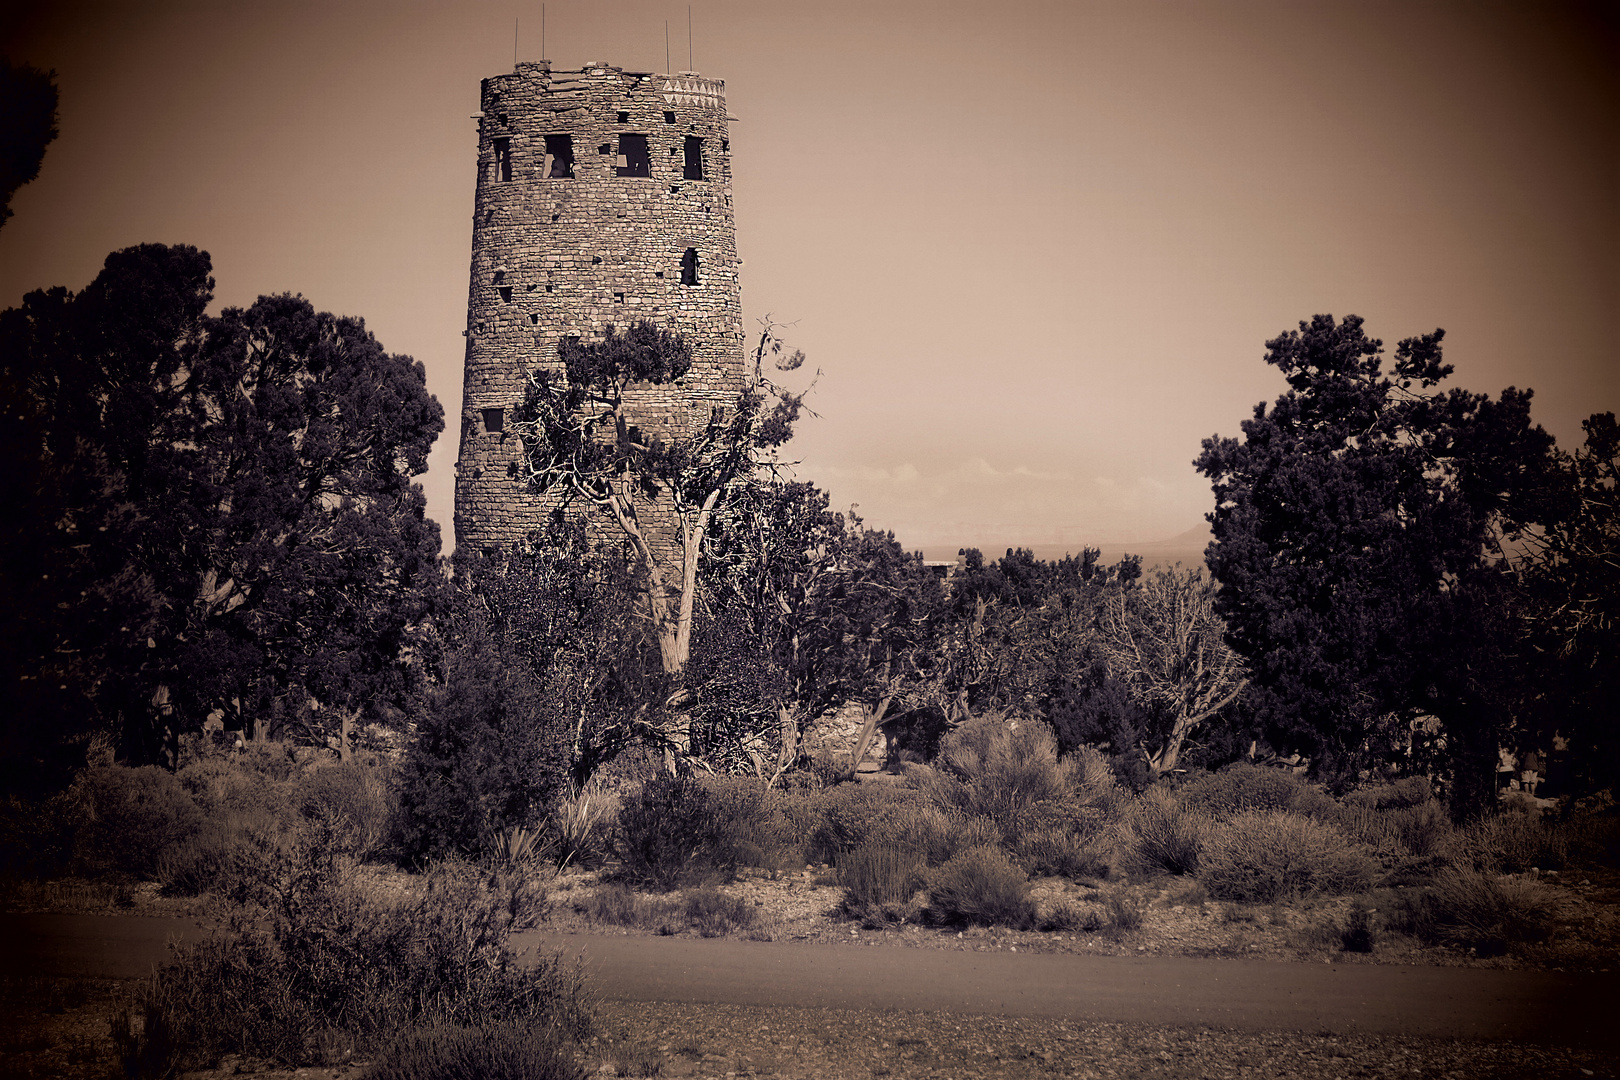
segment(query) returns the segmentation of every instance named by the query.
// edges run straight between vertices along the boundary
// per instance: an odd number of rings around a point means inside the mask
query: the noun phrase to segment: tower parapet
[[[521,444],[507,426],[535,368],[559,368],[558,347],[563,338],[599,339],[608,329],[647,319],[684,335],[694,349],[691,370],[674,385],[637,388],[628,398],[642,428],[680,432],[707,420],[713,406],[734,402],[744,383],[744,343],[734,225],[728,123],[723,82],[688,72],[656,75],[592,63],[579,70],[555,71],[543,60],[482,81],[455,520],[456,541],[481,550],[520,539],[543,523],[551,504],[527,490],[520,476]]]

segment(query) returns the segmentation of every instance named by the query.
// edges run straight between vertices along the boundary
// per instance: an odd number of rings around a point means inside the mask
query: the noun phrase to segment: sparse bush
[[[1348,915],[1347,923],[1339,935],[1341,949],[1346,952],[1371,953],[1374,947],[1374,935],[1371,923],[1369,909],[1363,904],[1358,902],[1352,905]]]
[[[639,791],[622,799],[613,833],[611,848],[620,861],[621,873],[629,880],[666,891],[730,873],[736,864],[731,832],[717,818],[707,788],[694,778],[657,777],[644,781]]]
[[[553,1029],[538,1029],[516,1024],[495,1024],[477,1027],[438,1025],[411,1031],[386,1050],[371,1068],[362,1075],[365,1080],[512,1080],[584,1080],[588,1071],[576,1061],[570,1043]]]
[[[744,899],[727,894],[712,886],[707,886],[691,892],[686,896],[682,911],[687,921],[704,938],[720,937],[732,931],[751,927],[755,920],[755,908]]]
[[[662,909],[655,910],[655,906],[623,883],[606,884],[572,902],[574,909],[593,923],[609,925],[650,928],[656,920],[667,913]]]
[[[1199,859],[1197,875],[1215,899],[1266,903],[1318,895],[1340,895],[1361,891],[1371,886],[1377,863],[1339,830],[1298,815],[1275,811],[1267,813],[1245,812],[1213,828],[1206,837]]]
[[[1414,776],[1387,783],[1373,784],[1356,789],[1346,794],[1343,799],[1345,805],[1363,805],[1378,810],[1399,809],[1419,806],[1433,799],[1432,786],[1427,778]]]
[[[922,820],[921,813],[926,804],[919,792],[888,784],[845,783],[812,794],[790,814],[807,836],[804,853],[808,860],[836,864],[841,855],[863,844],[875,842],[904,843],[908,835],[924,831],[937,831],[940,819]]]
[[[1426,858],[1439,853],[1453,833],[1450,818],[1444,807],[1435,801],[1379,808],[1369,800],[1362,801],[1349,799],[1331,815],[1318,818],[1340,828],[1354,839],[1368,845],[1384,856],[1398,859],[1406,857]]]
[[[700,779],[706,790],[717,833],[723,846],[729,850],[728,860],[731,864],[780,869],[802,860],[799,837],[782,808],[783,797],[778,793],[767,789],[756,778],[736,776],[714,776]]]
[[[1206,825],[1205,820],[1185,808],[1176,797],[1156,787],[1145,792],[1132,805],[1127,819],[1133,844],[1135,860],[1141,865],[1178,874],[1192,873],[1198,868]]]
[[[520,964],[509,943],[517,905],[501,886],[466,864],[446,864],[429,871],[418,894],[390,906],[371,901],[346,883],[342,862],[323,849],[326,838],[308,831],[264,853],[265,874],[249,898],[249,916],[230,932],[182,950],[156,974],[135,1006],[141,1023],[124,1023],[123,1056],[151,1076],[209,1065],[222,1053],[236,1053],[298,1064],[323,1064],[380,1049],[399,1031],[425,1025],[475,1026],[513,1023],[577,1036],[590,1022],[579,975],[552,957]]]
[[[559,867],[594,868],[600,866],[609,849],[611,829],[615,818],[610,801],[599,793],[587,793],[560,799],[546,822],[546,831]]]
[[[918,771],[919,785],[938,804],[956,810],[962,817],[990,817],[1009,837],[1023,830],[1026,816],[1040,803],[1074,800],[1077,775],[1084,775],[1084,761],[1073,757],[1059,761],[1057,742],[1046,726],[1028,721],[1012,726],[996,715],[972,719],[947,734],[941,741],[935,776]]]
[[[1003,925],[1017,929],[1027,928],[1035,923],[1036,908],[1030,897],[1027,877],[1001,850],[991,847],[976,847],[956,855],[930,874],[928,880],[929,905],[927,910],[931,921],[943,924]]]
[[[921,885],[926,865],[925,856],[916,850],[882,842],[869,842],[843,854],[837,863],[844,890],[843,908],[846,913],[870,926],[903,921],[918,914],[912,898]]]
[[[1534,868],[1542,870],[1562,870],[1568,859],[1568,842],[1557,824],[1546,819],[1539,813],[1509,811],[1473,822],[1456,833],[1446,852],[1452,861],[1487,874],[1521,873]]]
[[[1060,877],[1072,879],[1095,879],[1106,878],[1116,857],[1115,847],[1111,837],[1102,830],[1091,830],[1084,834],[1068,828],[1050,826],[1032,830],[1018,837],[1012,851],[1015,861],[1032,875]]]
[[[1471,949],[1483,956],[1502,955],[1517,943],[1542,941],[1551,933],[1553,900],[1548,889],[1522,877],[1497,877],[1468,867],[1451,867],[1439,874],[1430,887],[1401,894],[1392,922],[1395,927],[1429,943]]]
[[[1108,896],[1105,906],[1107,914],[1106,929],[1117,934],[1126,934],[1140,929],[1143,921],[1143,911],[1141,905],[1129,896],[1119,893]]]
[[[362,861],[375,856],[393,854],[398,850],[401,824],[396,794],[397,785],[390,769],[383,765],[354,761],[326,764],[311,770],[298,780],[295,794],[297,810],[306,818],[329,817],[338,826],[332,830],[343,854]]]
[[[1240,813],[1290,810],[1311,785],[1292,771],[1240,762],[1213,773],[1196,777],[1183,786],[1179,794],[1185,806],[1217,820],[1229,819]]]
[[[1060,898],[1039,909],[1037,921],[1038,929],[1047,932],[1096,932],[1107,926],[1107,909],[1101,904],[1090,901],[1076,901]]]
[[[122,872],[144,877],[153,876],[163,855],[189,844],[204,823],[202,814],[173,774],[156,766],[133,768],[116,765],[88,767],[75,781],[72,794],[78,801],[80,817],[73,844],[73,861],[88,873]]]

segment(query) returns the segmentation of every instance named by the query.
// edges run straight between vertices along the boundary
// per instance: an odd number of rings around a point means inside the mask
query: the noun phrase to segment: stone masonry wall
[[[633,418],[642,429],[701,425],[714,405],[732,403],[744,384],[744,342],[733,218],[729,140],[723,82],[687,73],[661,76],[594,64],[577,71],[553,71],[541,61],[483,80],[455,510],[456,543],[483,549],[519,539],[542,524],[551,506],[513,475],[522,446],[506,425],[524,395],[530,369],[559,366],[558,344],[566,336],[598,341],[611,328],[647,318],[683,334],[695,349],[692,369],[678,384],[635,391]],[[567,166],[564,137],[571,143],[572,167]],[[702,178],[688,176],[696,162]]]

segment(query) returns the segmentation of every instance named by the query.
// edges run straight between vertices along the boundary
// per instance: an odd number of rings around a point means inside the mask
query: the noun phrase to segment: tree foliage
[[[44,72],[25,64],[15,64],[0,57],[0,229],[14,215],[9,202],[19,188],[37,178],[47,147],[58,136],[57,121],[58,94],[54,71]]]
[[[1197,570],[1182,570],[1179,566],[1150,573],[1136,588],[1115,590],[1103,601],[1101,617],[1101,640],[1109,671],[1133,690],[1144,710],[1161,720],[1142,742],[1148,762],[1157,774],[1176,768],[1184,745],[1193,730],[1233,702],[1248,683],[1243,661],[1224,641],[1225,626],[1215,611],[1216,588]]]
[[[1542,510],[1553,440],[1529,420],[1530,391],[1505,390],[1499,398],[1436,388],[1453,370],[1441,360],[1443,331],[1401,341],[1391,374],[1383,374],[1381,342],[1364,334],[1361,318],[1320,316],[1268,342],[1266,361],[1282,371],[1290,387],[1269,409],[1262,402],[1242,426],[1244,438],[1206,438],[1196,465],[1212,482],[1216,503],[1208,562],[1219,584],[1215,609],[1227,620],[1229,640],[1253,670],[1259,713],[1277,741],[1309,751],[1323,771],[1351,768],[1386,751],[1420,714],[1439,718],[1461,781],[1476,783],[1506,718],[1475,660],[1504,643],[1504,633],[1462,616],[1484,610],[1478,599],[1496,587],[1504,554]]]
[[[714,516],[758,479],[770,453],[790,439],[803,399],[777,386],[764,375],[764,359],[775,356],[778,368],[791,369],[803,362],[801,352],[782,357],[782,343],[768,324],[754,352],[752,374],[737,398],[686,424],[676,419],[656,427],[640,425],[634,388],[667,386],[686,375],[692,363],[691,347],[683,337],[642,320],[622,332],[610,327],[601,342],[565,339],[559,349],[560,371],[543,367],[531,372],[529,389],[513,425],[524,445],[525,476],[531,491],[556,496],[561,502],[582,501],[607,513],[632,549],[644,580],[665,669],[677,676],[689,661],[697,576],[706,538]],[[662,536],[656,521],[661,513],[673,516],[673,536]]]
[[[152,761],[176,736],[212,716],[232,728],[302,724],[293,734],[323,741],[334,716],[386,713],[404,692],[401,658],[437,587],[438,528],[425,518],[419,475],[443,417],[419,363],[386,353],[359,320],[318,313],[300,296],[263,297],[251,307],[205,316],[213,287],[208,256],[194,248],[147,245],[113,253],[95,282],[75,296],[60,288],[32,293],[0,317],[0,379],[10,415],[5,438],[12,458],[0,491],[18,511],[0,538],[0,579],[15,617],[6,628],[7,686],[19,690],[25,722],[10,733],[23,758],[42,752],[23,728],[51,744],[89,726],[115,726],[132,757]]]

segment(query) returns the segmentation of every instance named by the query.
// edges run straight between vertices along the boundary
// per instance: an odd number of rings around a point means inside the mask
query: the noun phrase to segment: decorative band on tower
[[[461,425],[454,519],[457,544],[483,551],[521,539],[543,524],[551,506],[520,479],[521,444],[506,428],[513,409],[523,401],[531,369],[560,368],[558,345],[565,338],[596,340],[612,328],[647,319],[684,335],[693,348],[693,365],[674,385],[640,388],[632,398],[641,425],[686,428],[705,422],[714,406],[734,403],[744,384],[744,341],[732,201],[729,135],[723,83],[688,72],[671,75],[634,72],[592,63],[577,71],[555,71],[543,60],[482,81]]]

